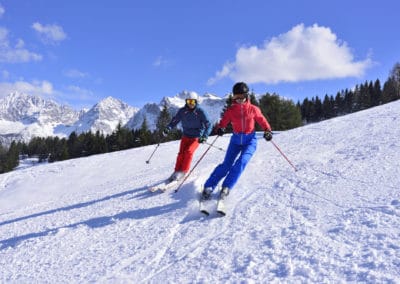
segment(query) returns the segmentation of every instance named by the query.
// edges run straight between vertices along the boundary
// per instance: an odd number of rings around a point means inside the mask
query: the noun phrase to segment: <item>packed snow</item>
[[[227,201],[228,213],[224,218],[213,212],[208,218],[198,212],[198,191],[215,166],[222,161],[229,139],[229,135],[208,138],[219,148],[212,147],[177,193],[172,190],[165,193],[150,193],[147,187],[171,175],[178,149],[178,141],[161,144],[149,163],[145,163],[157,145],[20,169],[0,176],[0,283],[206,283],[289,283],[298,282],[331,283],[358,282],[399,283],[400,276],[400,101],[375,108],[276,134],[273,140],[296,167],[296,172],[271,143],[264,141],[260,132],[257,151]],[[201,145],[196,153],[192,165],[196,163],[209,145]]]

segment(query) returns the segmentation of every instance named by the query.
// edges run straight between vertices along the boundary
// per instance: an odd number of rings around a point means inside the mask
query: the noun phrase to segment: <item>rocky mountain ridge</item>
[[[147,122],[149,129],[155,129],[158,116],[164,105],[168,107],[171,116],[175,114],[177,110],[185,104],[184,99],[190,92],[184,91],[172,97],[165,97],[158,103],[150,102],[146,104],[141,108],[134,107],[127,104],[118,99],[111,97],[107,97],[96,104],[88,110],[83,110],[77,111],[68,106],[62,105],[52,100],[47,100],[37,96],[16,92],[10,94],[0,100],[0,141],[3,145],[11,143],[14,140],[27,142],[34,137],[46,137],[50,136],[67,137],[74,131],[78,133],[90,131],[93,132],[99,131],[106,135],[112,133],[119,123],[131,129],[136,129],[140,128],[145,118]],[[208,114],[213,123],[217,122],[221,112],[225,104],[225,99],[211,94],[206,94],[199,97],[199,104]]]

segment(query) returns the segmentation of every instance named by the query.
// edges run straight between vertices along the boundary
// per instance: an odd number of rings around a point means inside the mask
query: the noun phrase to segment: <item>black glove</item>
[[[272,140],[272,132],[268,130],[265,131],[263,136],[266,141],[268,141]]]
[[[170,128],[168,127],[164,129],[162,133],[165,138],[169,133],[170,131]]]
[[[203,136],[202,136],[200,137],[199,138],[199,143],[205,143],[207,141],[207,137]]]
[[[219,136],[223,136],[224,132],[224,129],[222,128],[218,128],[217,131],[217,135]]]

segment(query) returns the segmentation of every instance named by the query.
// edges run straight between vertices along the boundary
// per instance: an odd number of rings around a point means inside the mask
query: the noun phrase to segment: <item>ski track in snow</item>
[[[148,187],[172,173],[179,142],[163,143],[149,165],[145,163],[154,146],[27,168],[0,176],[0,283],[72,283],[76,282],[117,283],[290,283],[297,282],[330,283],[357,282],[380,283],[396,283],[400,281],[400,150],[398,119],[400,115],[400,101],[373,109],[276,134],[274,140],[295,164],[299,171],[294,171],[272,145],[263,141],[260,135],[257,151],[234,190],[228,195],[228,215],[220,218],[213,212],[208,218],[198,212],[198,196],[202,184],[217,164],[223,160],[224,152],[212,149],[177,194],[171,190],[165,193],[149,192]],[[229,134],[217,139],[216,146],[225,148],[229,140]],[[202,145],[196,153],[193,165],[208,146]]]

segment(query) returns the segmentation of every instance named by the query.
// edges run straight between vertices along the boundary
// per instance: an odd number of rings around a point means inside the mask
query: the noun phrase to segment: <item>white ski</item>
[[[201,196],[200,195],[199,204],[199,208],[200,212],[207,216],[209,216],[214,209],[211,208],[215,208],[215,199],[203,200]],[[216,206],[216,212],[217,212],[219,216],[225,216],[226,214],[226,208],[224,200],[218,198]]]
[[[164,192],[169,189],[172,188],[177,185],[179,181],[177,180],[175,180],[171,181],[167,180],[155,185],[149,187],[149,191],[152,192],[154,192],[159,191]]]
[[[217,203],[217,211],[220,215],[224,216],[226,215],[226,211],[225,202],[223,200],[219,199]]]
[[[199,208],[200,212],[207,216],[211,215],[210,214],[208,207],[209,206],[205,206],[210,203],[210,200],[203,200],[200,196],[199,204]]]

